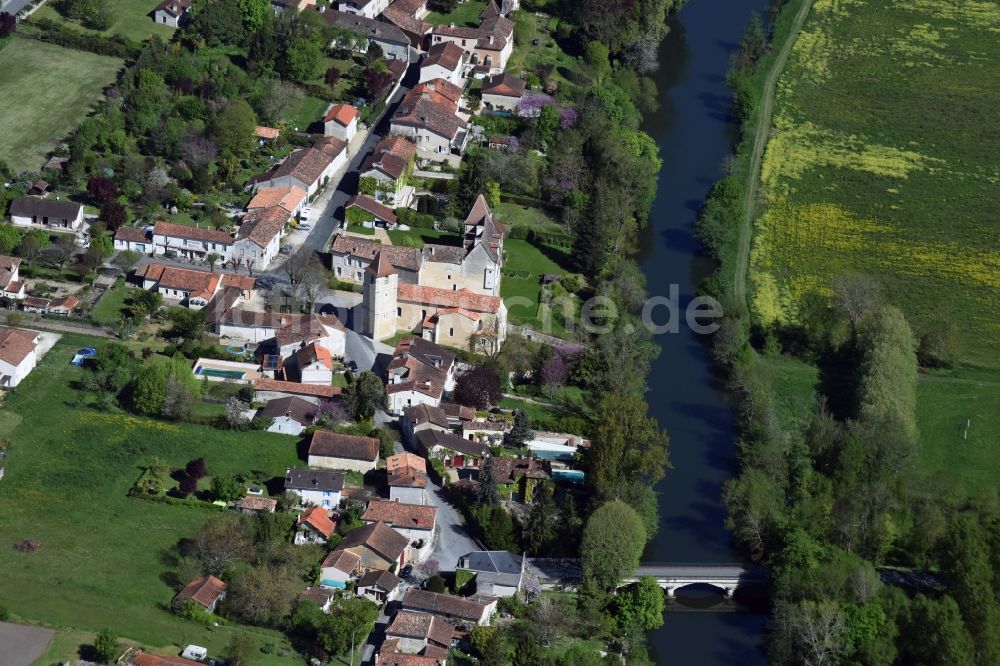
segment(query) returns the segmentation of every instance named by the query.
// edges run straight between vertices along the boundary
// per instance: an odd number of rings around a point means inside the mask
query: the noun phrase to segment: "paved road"
[[[426,492],[429,503],[437,507],[437,519],[438,529],[432,557],[438,561],[440,569],[444,571],[454,571],[460,557],[472,551],[481,549],[469,535],[463,523],[462,517],[456,508],[448,503],[441,488],[428,481]]]
[[[0,621],[0,666],[31,666],[41,655],[55,635],[55,631],[38,627],[13,624]]]

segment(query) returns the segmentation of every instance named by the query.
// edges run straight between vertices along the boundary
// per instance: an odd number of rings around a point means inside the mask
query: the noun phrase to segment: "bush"
[[[398,223],[417,228],[435,229],[435,221],[434,217],[428,214],[422,214],[408,208],[399,208],[394,211],[396,212]]]

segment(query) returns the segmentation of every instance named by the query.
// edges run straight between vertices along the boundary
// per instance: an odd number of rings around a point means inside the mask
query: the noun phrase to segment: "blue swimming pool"
[[[576,483],[582,483],[585,478],[585,473],[581,470],[552,470],[552,477],[557,480],[564,480]]]

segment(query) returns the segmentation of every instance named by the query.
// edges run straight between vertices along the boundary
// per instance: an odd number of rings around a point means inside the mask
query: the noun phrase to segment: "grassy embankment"
[[[126,493],[148,464],[183,466],[188,459],[204,457],[211,471],[222,474],[247,473],[264,479],[283,474],[286,468],[299,462],[296,438],[261,432],[240,433],[216,430],[210,427],[142,418],[122,413],[103,413],[81,407],[85,395],[74,386],[86,370],[69,365],[73,350],[85,346],[100,347],[104,340],[66,334],[34,371],[4,402],[0,412],[0,436],[11,442],[6,471],[0,490],[0,565],[4,572],[0,596],[16,620],[41,623],[70,632],[89,633],[110,625],[126,639],[166,651],[192,643],[208,647],[212,655],[221,653],[236,628],[224,625],[213,629],[177,617],[167,610],[178,584],[172,569],[172,552],[179,539],[192,535],[217,509],[193,501],[187,506],[132,499]],[[287,640],[274,631],[240,627],[239,631],[248,631],[258,645],[287,646]],[[257,654],[262,666],[300,663],[293,657]],[[40,549],[19,553],[12,545],[26,538],[39,542]],[[68,653],[50,655],[63,661],[73,655]],[[72,649],[72,637],[59,642]]]
[[[45,4],[32,15],[31,19],[47,19],[59,22],[85,33],[107,35],[120,35],[137,41],[141,41],[154,34],[168,41],[175,34],[176,28],[153,22],[152,12],[159,3],[155,0],[109,0],[108,4],[112,19],[109,27],[102,31],[94,30],[84,27],[78,22],[64,18],[55,8],[51,2]]]
[[[39,170],[45,161],[45,157],[55,144],[73,130],[103,95],[103,88],[113,81],[123,62],[118,59],[64,48],[30,39],[12,38],[0,51],[0,97],[9,101],[0,106],[0,158],[14,171]]]
[[[748,296],[756,323],[797,324],[804,298],[829,295],[832,276],[853,271],[874,275],[883,285],[886,298],[904,311],[917,335],[947,319],[955,323],[961,369],[920,380],[917,412],[921,434],[921,467],[929,474],[947,473],[970,491],[995,485],[1000,447],[995,436],[1000,424],[1000,248],[997,152],[1000,142],[994,128],[1000,126],[1000,89],[985,82],[1000,79],[1000,61],[992,56],[1000,11],[993,2],[967,2],[944,6],[919,0],[835,2],[817,1],[793,48],[777,86],[770,136],[760,173],[760,194],[749,264]],[[753,136],[748,134],[739,166],[745,169]],[[786,30],[794,10],[784,12],[776,33]],[[967,439],[963,435],[967,420],[973,420]],[[984,368],[968,379],[969,367]]]

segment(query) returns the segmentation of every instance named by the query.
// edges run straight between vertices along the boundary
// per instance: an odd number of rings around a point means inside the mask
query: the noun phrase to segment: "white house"
[[[20,279],[19,267],[22,261],[20,258],[7,256],[0,256],[0,296],[13,300],[23,300],[26,296],[26,286]]]
[[[316,418],[318,409],[316,404],[295,396],[289,396],[268,401],[262,409],[257,412],[256,417],[268,423],[267,432],[272,432],[297,436],[301,434],[303,430],[313,424]]]
[[[396,652],[407,654],[416,654],[423,653],[429,646],[446,651],[450,649],[455,632],[455,626],[442,618],[430,613],[401,610],[396,613],[385,632],[386,639],[396,641]]]
[[[335,358],[343,358],[346,344],[346,330],[342,323],[333,315],[322,315],[312,314],[304,315],[261,312],[234,308],[227,311],[217,322],[217,332],[220,337],[257,344],[269,343],[276,348],[277,354],[286,358],[311,342],[317,342]]]
[[[377,604],[383,604],[398,600],[402,595],[403,588],[401,579],[390,571],[371,570],[359,578],[356,585],[357,596],[367,598]]]
[[[514,22],[502,15],[496,4],[491,2],[480,15],[481,23],[477,28],[453,24],[442,24],[435,27],[432,33],[432,44],[451,42],[461,47],[466,52],[475,71],[490,74],[498,73],[503,71],[513,51],[514,43]]]
[[[131,251],[143,254],[153,254],[155,245],[152,240],[152,236],[144,230],[131,227],[123,226],[116,231],[113,242],[115,251]]]
[[[436,615],[458,624],[465,624],[475,626],[485,626],[489,624],[497,606],[497,598],[480,601],[470,598],[466,598],[453,595],[438,593],[416,588],[410,588],[402,599],[402,609],[412,611]]]
[[[294,151],[281,163],[269,171],[254,177],[248,185],[256,191],[266,188],[283,188],[298,187],[306,191],[311,198],[318,190],[328,182],[338,168],[346,163],[346,149],[338,152],[322,150],[315,147],[310,147]]]
[[[356,15],[365,17],[369,19],[374,19],[386,9],[390,5],[390,0],[340,0],[339,5],[340,11]]]
[[[339,506],[341,499],[341,494],[344,484],[344,475],[339,472],[299,468],[291,468],[286,471],[284,487],[285,491],[295,493],[300,497],[303,504],[309,504],[327,509],[335,509]]]
[[[477,594],[493,597],[512,597],[520,590],[523,579],[526,562],[524,557],[505,551],[473,551],[460,558],[457,567],[475,574],[476,590]]]
[[[454,162],[459,159],[468,142],[468,122],[458,114],[462,89],[443,79],[435,79],[417,85],[404,96],[391,120],[390,134],[408,137],[416,144],[418,155],[426,160]]]
[[[186,21],[192,4],[192,0],[164,0],[154,11],[154,19],[155,23],[165,25],[176,28]]]
[[[8,389],[16,387],[35,367],[37,360],[37,347],[39,340],[39,334],[33,331],[4,327],[0,327],[0,389]]]
[[[326,10],[321,13],[323,17],[330,25],[355,31],[367,37],[367,41],[357,50],[364,54],[372,43],[377,44],[381,49],[386,59],[410,62],[416,51],[411,45],[411,41],[402,29],[392,24],[359,14],[355,12]],[[337,47],[335,40],[331,45]]]
[[[401,414],[406,407],[420,404],[439,405],[445,392],[454,389],[454,355],[435,344],[418,338],[406,338],[398,343],[393,356],[388,365],[386,385],[390,411],[394,414]]]
[[[325,347],[313,342],[298,350],[294,355],[295,369],[300,383],[327,386],[331,385],[333,378],[333,360],[329,351]]]
[[[357,576],[360,572],[361,557],[348,550],[334,550],[327,555],[321,564],[320,584],[322,588],[344,589],[349,581]]]
[[[368,506],[361,519],[370,524],[378,522],[384,523],[409,540],[409,560],[420,562],[427,558],[433,549],[437,510],[435,506],[426,504],[407,504],[395,501],[373,500]]]
[[[376,469],[379,453],[379,441],[375,438],[343,434],[321,429],[313,433],[308,452],[308,466],[326,469],[351,470],[363,473]]]
[[[319,506],[314,506],[299,515],[296,521],[296,533],[294,539],[295,545],[316,544],[326,544],[336,529],[336,523],[328,514],[328,510]]]
[[[12,223],[16,226],[27,227],[39,226],[70,231],[78,231],[84,219],[84,209],[82,204],[56,199],[51,199],[34,196],[22,196],[14,199],[10,206],[10,214]]]
[[[154,248],[153,253],[157,255],[175,256],[203,261],[208,254],[213,253],[218,256],[221,263],[231,261],[234,240],[231,234],[223,231],[181,225],[163,221],[156,221],[152,233]]]
[[[450,42],[441,42],[431,46],[427,54],[421,62],[419,82],[423,83],[437,79],[445,80],[456,86],[462,87],[464,83],[463,75],[468,59],[467,53],[457,44]]]
[[[526,81],[509,73],[501,73],[485,79],[481,92],[483,103],[492,109],[510,111],[514,111],[526,91]]]
[[[424,459],[412,453],[405,452],[386,458],[386,464],[387,482],[390,494],[390,500],[414,505],[422,505],[427,503],[426,489],[427,483],[426,463]]]
[[[415,144],[403,137],[393,136],[381,140],[363,163],[359,171],[362,188],[370,182],[374,190],[374,199],[392,208],[409,207],[414,198],[415,188],[407,183],[411,174],[417,150]]]
[[[266,208],[248,210],[237,233],[232,253],[233,258],[243,263],[252,265],[255,270],[264,270],[278,254],[280,247],[280,239],[291,214],[279,205]]]
[[[324,135],[333,136],[349,143],[357,133],[358,111],[351,105],[341,103],[331,106],[323,117],[324,127]]]
[[[161,263],[147,263],[136,271],[135,276],[141,283],[143,289],[157,291],[166,299],[177,301],[192,309],[202,309],[222,290],[231,288],[238,294],[236,301],[253,298],[255,278],[229,273],[188,269]]]

